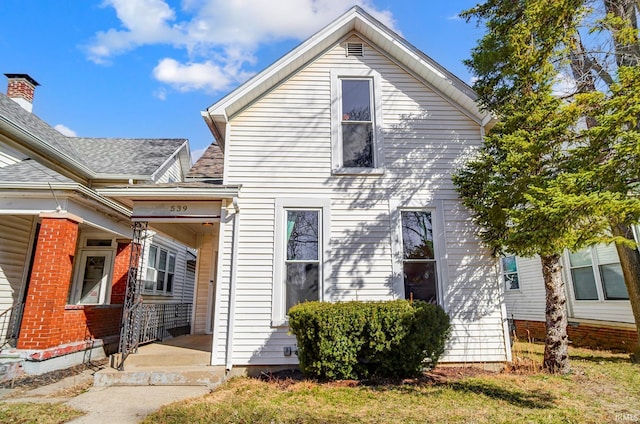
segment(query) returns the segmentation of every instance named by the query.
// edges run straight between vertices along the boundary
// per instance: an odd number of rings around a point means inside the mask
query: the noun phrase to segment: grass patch
[[[292,378],[269,378],[263,379],[239,378],[231,380],[209,395],[198,399],[185,401],[166,406],[146,419],[146,423],[345,423],[562,423],[640,422],[640,367],[631,363],[627,355],[581,349],[571,349],[573,373],[567,376],[553,376],[541,373],[537,364],[542,362],[543,345],[518,343],[513,347],[514,363],[502,373],[491,373],[471,367],[440,367],[422,377],[410,380],[361,382],[347,381],[324,383]]]
[[[21,402],[19,403],[0,403],[0,423],[25,424],[62,424],[85,414],[61,403],[39,403]]]

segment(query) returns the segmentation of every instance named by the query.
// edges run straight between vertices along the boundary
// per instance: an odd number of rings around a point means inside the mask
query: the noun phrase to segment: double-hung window
[[[437,303],[437,291],[436,258],[434,248],[434,240],[432,216],[431,212],[425,211],[401,211],[403,269],[405,298],[418,299]]]
[[[176,254],[168,250],[159,247],[155,245],[150,245],[146,270],[146,277],[144,283],[144,290],[146,293],[160,295],[170,295],[173,290],[175,275]]]
[[[598,301],[615,300],[629,300],[621,267],[614,245],[607,245],[601,244],[568,254],[570,274],[572,282],[574,296],[576,300],[594,300]]]
[[[332,76],[332,93],[333,97],[332,108],[333,146],[332,156],[334,172],[355,173],[375,173],[380,172],[383,164],[382,133],[380,129],[382,119],[380,95],[380,76],[375,71],[359,72],[343,75],[333,71]]]
[[[520,290],[519,279],[517,264],[517,260],[515,255],[509,255],[500,258],[501,266],[501,273],[507,290]]]
[[[341,122],[343,168],[374,168],[374,161],[372,99],[372,79],[356,79],[346,78],[340,80],[342,97]]]
[[[320,240],[321,235],[319,231],[320,217],[320,210],[308,210],[286,209],[286,221],[285,288],[286,297],[285,307],[287,311],[293,306],[301,302],[319,300],[320,266]]]
[[[273,282],[272,325],[277,326],[287,325],[287,313],[291,307],[301,302],[323,300],[326,274],[326,265],[324,261],[330,234],[330,201],[326,199],[304,198],[277,198],[275,204],[276,223],[275,228],[275,250],[273,266],[274,273]]]

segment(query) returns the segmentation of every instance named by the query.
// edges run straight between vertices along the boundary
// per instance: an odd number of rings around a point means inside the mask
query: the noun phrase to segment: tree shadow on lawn
[[[485,381],[478,381],[472,378],[485,376],[498,375],[496,373],[469,367],[462,368],[449,367],[425,373],[420,377],[408,379],[376,378],[365,380],[344,380],[324,382],[308,379],[298,370],[290,370],[273,373],[263,373],[257,378],[272,384],[281,389],[286,389],[295,384],[304,381],[325,385],[329,387],[368,387],[373,390],[381,392],[388,391],[411,394],[422,394],[425,387],[449,389],[460,392],[478,394],[499,401],[507,402],[517,407],[532,409],[548,409],[556,407],[553,401],[557,398],[550,393],[539,390],[529,391],[505,388]]]

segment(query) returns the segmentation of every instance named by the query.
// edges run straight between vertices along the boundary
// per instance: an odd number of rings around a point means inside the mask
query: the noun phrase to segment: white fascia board
[[[14,183],[2,182],[0,185],[0,190],[14,190],[23,197],[29,197],[31,192],[40,191],[44,190],[49,191],[59,190],[64,191],[72,191],[101,204],[129,218],[132,213],[130,209],[108,198],[101,195],[95,191],[80,184],[72,183],[23,183],[25,182]]]
[[[96,190],[100,195],[108,197],[116,197],[134,199],[197,199],[231,199],[238,196],[240,186],[220,186],[213,188],[206,188],[202,187],[196,188],[172,187],[133,187],[111,188],[102,188]]]
[[[100,181],[110,180],[115,181],[126,181],[130,180],[141,181],[152,181],[152,175],[142,174],[116,174],[102,173],[98,173],[94,176],[93,180]]]
[[[72,170],[81,176],[88,179],[94,179],[96,174],[89,168],[55,148],[48,143],[21,126],[3,116],[0,116],[0,128],[5,128],[15,139],[23,142],[40,154],[50,158],[54,159]]]

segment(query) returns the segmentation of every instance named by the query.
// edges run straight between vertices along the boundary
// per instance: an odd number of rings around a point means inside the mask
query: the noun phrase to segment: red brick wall
[[[64,320],[64,312],[72,276],[74,258],[78,233],[78,223],[72,219],[64,218],[42,218],[34,259],[33,267],[22,320],[18,348],[27,349],[43,349],[59,345],[61,338],[61,325]]]
[[[112,276],[111,301],[109,305],[67,305],[68,294],[72,280],[73,265],[78,233],[78,224],[74,220],[59,218],[43,218],[37,243],[32,273],[17,348],[26,349],[46,349],[64,344],[91,339],[118,338],[120,331],[120,326],[132,243],[118,243]]]
[[[638,343],[638,337],[635,330],[610,326],[579,323],[570,323],[567,329],[570,341],[573,346],[631,352],[634,345]],[[546,333],[544,322],[515,320],[516,332],[517,337],[521,340],[530,340],[544,342]]]

